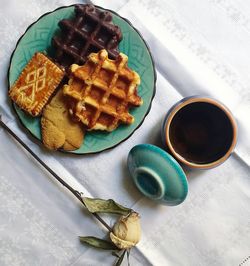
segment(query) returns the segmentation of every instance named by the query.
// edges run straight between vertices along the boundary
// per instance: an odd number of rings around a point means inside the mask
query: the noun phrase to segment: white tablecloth
[[[250,256],[250,183],[249,174],[250,152],[250,125],[249,121],[250,99],[249,87],[250,77],[250,2],[242,0],[178,0],[92,1],[97,4],[117,11],[121,15],[129,19],[140,31],[149,45],[155,60],[157,73],[157,88],[151,111],[140,128],[125,142],[113,149],[99,154],[82,157],[66,154],[48,152],[39,146],[25,133],[11,110],[7,94],[7,85],[6,76],[9,60],[17,40],[29,25],[41,15],[60,6],[75,3],[70,0],[47,0],[33,1],[2,0],[0,12],[0,82],[1,86],[0,109],[4,120],[44,161],[69,183],[89,196],[113,199],[136,210],[141,214],[143,234],[141,242],[131,253],[131,265],[182,265],[186,266],[201,265],[238,265]],[[45,171],[5,132],[0,128],[0,265],[111,265],[114,258],[80,244],[77,235],[95,235],[103,238],[106,231],[101,225],[80,208],[79,203]],[[151,143],[161,146],[159,139],[160,126],[164,115],[171,106],[182,97],[197,94],[210,95],[224,102],[233,111],[239,126],[239,140],[234,154],[222,165],[212,170],[204,171],[185,170],[189,180],[189,195],[184,203],[176,207],[160,206],[144,198],[133,185],[126,167],[126,158],[129,151],[134,145],[141,143]],[[249,258],[244,265],[250,265]]]

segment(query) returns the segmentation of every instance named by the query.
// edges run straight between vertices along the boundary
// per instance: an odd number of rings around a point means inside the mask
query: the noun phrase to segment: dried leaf
[[[92,213],[110,213],[122,215],[128,215],[132,210],[128,208],[124,207],[113,200],[112,199],[106,200],[95,198],[82,197],[82,199],[87,209]]]
[[[101,239],[91,236],[84,236],[86,237],[80,236],[82,237],[79,237],[81,242],[89,245],[93,247],[102,249],[107,250],[119,250],[113,243],[106,240]]]

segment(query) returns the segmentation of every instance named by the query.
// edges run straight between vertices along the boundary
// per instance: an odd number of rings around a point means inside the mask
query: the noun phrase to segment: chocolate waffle
[[[140,78],[138,74],[127,66],[128,57],[121,52],[116,60],[112,60],[108,58],[108,54],[106,50],[102,50],[97,53],[91,53],[88,57],[88,59],[84,66],[73,65],[71,66],[72,75],[68,84],[64,86],[64,94],[70,96],[75,99],[75,104],[71,109],[71,113],[86,126],[88,130],[104,130],[111,131],[117,128],[120,122],[127,124],[130,124],[134,122],[134,117],[129,112],[129,108],[139,106],[143,103],[142,99],[137,95],[137,87],[140,83]]]
[[[102,49],[106,49],[111,59],[115,59],[119,54],[118,45],[122,38],[122,34],[120,28],[112,23],[112,16],[110,12],[106,11],[102,11],[92,5],[75,5],[75,17],[72,19],[65,19],[60,21],[59,25],[61,29],[61,36],[55,36],[52,40],[52,44],[55,49],[55,60],[67,69],[73,63],[81,65],[85,63],[89,54],[93,52],[97,52]]]

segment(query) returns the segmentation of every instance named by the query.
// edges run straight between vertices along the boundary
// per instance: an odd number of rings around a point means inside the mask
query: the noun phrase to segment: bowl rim
[[[78,156],[94,154],[97,154],[101,152],[109,150],[116,147],[120,144],[124,142],[132,136],[136,130],[140,128],[150,111],[152,106],[152,102],[155,96],[156,92],[156,87],[157,73],[155,67],[155,63],[154,58],[148,44],[147,43],[138,29],[134,27],[132,23],[128,19],[123,17],[113,10],[104,8],[100,6],[92,4],[94,6],[99,9],[110,12],[125,21],[139,36],[145,45],[151,59],[153,71],[154,78],[153,83],[152,94],[148,108],[137,127],[132,130],[127,137],[122,139],[117,143],[101,150],[76,153],[75,151],[67,151],[60,149],[53,152],[58,152],[68,154],[72,154]],[[10,57],[7,74],[7,80],[8,92],[11,86],[10,83],[10,71],[12,64],[12,60],[14,56],[16,50],[20,42],[30,28],[34,25],[45,16],[53,13],[61,9],[73,7],[77,5],[86,5],[80,3],[79,4],[65,5],[57,8],[51,11],[46,12],[39,17],[32,23],[28,26],[24,32],[19,38],[12,53]],[[44,146],[41,139],[35,136],[25,125],[19,116],[17,112],[15,103],[12,100],[12,108],[20,123],[24,129],[34,140],[38,144]]]
[[[169,111],[166,116],[166,120],[164,124],[164,140],[166,143],[166,145],[170,150],[173,156],[179,161],[187,166],[191,168],[204,169],[209,169],[217,166],[221,164],[226,161],[233,151],[236,145],[238,136],[238,130],[237,123],[233,115],[229,109],[221,102],[209,96],[191,96],[182,99],[173,106]],[[233,132],[233,137],[232,142],[229,148],[225,154],[220,158],[215,161],[208,163],[201,164],[189,161],[182,156],[176,151],[171,142],[169,134],[171,122],[179,110],[188,105],[194,103],[198,102],[203,102],[211,104],[217,107],[225,113],[230,122],[232,126]]]

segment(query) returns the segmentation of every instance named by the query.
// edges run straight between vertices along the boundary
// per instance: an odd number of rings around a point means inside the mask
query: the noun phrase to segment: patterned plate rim
[[[129,24],[130,27],[135,30],[142,40],[145,45],[150,56],[153,68],[154,80],[153,91],[149,106],[143,117],[141,121],[136,128],[134,128],[128,136],[122,139],[117,143],[101,150],[97,151],[92,151],[81,153],[83,152],[77,153],[73,151],[67,151],[60,149],[56,150],[59,152],[69,154],[73,154],[79,156],[84,155],[97,154],[108,150],[116,147],[120,144],[124,142],[131,137],[136,130],[140,128],[140,127],[143,123],[146,117],[149,113],[151,109],[153,100],[156,92],[156,86],[157,74],[155,68],[155,62],[149,47],[147,43],[140,32],[135,28],[129,20],[121,16],[116,12],[112,10],[101,7],[97,5],[93,5],[97,8],[106,11],[108,11],[114,14]],[[57,8],[52,11],[47,12],[42,15],[35,21],[27,27],[24,33],[19,38],[11,55],[8,68],[7,75],[8,91],[10,88],[10,70],[12,63],[12,59],[19,44],[22,39],[30,28],[45,16],[53,13],[61,9],[72,7],[73,7],[77,4],[72,4],[74,5],[69,5],[61,6]],[[40,139],[33,134],[31,130],[28,129],[19,116],[15,107],[15,105],[13,101],[12,102],[12,107],[18,119],[22,126],[35,141],[36,142],[40,145],[44,146],[41,139]]]

